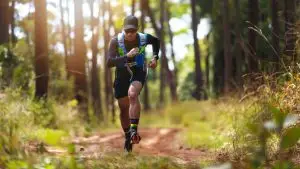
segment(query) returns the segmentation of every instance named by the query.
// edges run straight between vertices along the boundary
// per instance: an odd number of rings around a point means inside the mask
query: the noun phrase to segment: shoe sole
[[[131,141],[132,144],[139,144],[139,143],[141,139],[142,138],[138,135],[136,134],[132,136]]]

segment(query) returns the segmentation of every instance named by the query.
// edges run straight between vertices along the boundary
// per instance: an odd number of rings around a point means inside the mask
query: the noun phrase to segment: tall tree
[[[171,47],[171,56],[174,67],[174,71],[173,69],[174,75],[174,80],[173,78],[176,87],[177,89],[177,80],[178,76],[177,75],[178,71],[176,62],[175,57],[174,49],[173,38],[174,37],[173,33],[171,29],[171,24],[170,26],[169,20],[171,19],[170,4],[168,3],[166,10],[166,18],[168,29],[168,33],[170,41]]]
[[[165,66],[169,63],[164,63],[168,61],[166,61],[166,51],[165,42],[164,35],[165,37],[164,28],[165,10],[164,8],[165,2],[164,0],[160,0],[160,22],[161,26],[160,29],[160,33],[161,51],[161,56],[160,79],[160,93],[159,98],[160,104],[164,104],[165,102],[165,96],[164,98],[165,92],[165,82],[166,84],[165,77],[166,71]]]
[[[36,80],[35,97],[38,98],[45,97],[47,96],[48,88],[48,76],[49,72],[48,63],[48,47],[47,26],[47,15],[46,4],[46,0],[34,0],[35,8],[35,68]]]
[[[147,13],[147,14],[150,18],[150,23],[151,21],[152,26],[155,31],[156,36],[158,36],[159,38],[160,34],[160,29],[158,25],[156,24],[156,20],[152,10],[150,7],[149,2],[149,0],[142,0],[144,4],[144,8]]]
[[[74,71],[72,71],[72,72],[75,77],[75,90],[76,98],[78,101],[80,105],[83,114],[83,118],[88,121],[87,102],[88,104],[87,90],[86,69],[85,70],[86,54],[86,49],[84,41],[84,23],[82,7],[83,3],[83,0],[76,0],[75,5],[75,42],[74,46],[75,52],[74,56],[73,61],[74,64],[72,66]]]
[[[0,3],[0,34],[0,45],[5,44],[9,42],[9,0],[1,0]]]
[[[296,28],[295,24],[296,18],[296,1],[294,0],[286,0],[284,1],[285,7],[284,6],[285,24],[285,51],[284,53],[288,56],[292,57],[294,55],[296,38],[297,38],[295,28]]]
[[[272,58],[269,59],[273,61],[277,60],[278,62],[279,58],[279,53],[280,49],[279,42],[279,30],[278,13],[278,0],[272,0],[271,2],[272,18],[272,45],[273,47],[277,53],[275,53],[273,52]]]
[[[166,56],[166,51],[165,32],[165,26],[164,26],[166,18],[165,5],[166,5],[164,0],[161,0],[160,3],[160,31],[157,32],[160,34],[161,56],[161,60],[160,79],[160,105],[164,104],[165,101],[164,94],[166,83],[167,81],[170,88],[171,97],[172,101],[177,101],[177,96],[176,87],[174,79],[174,76],[172,71],[170,71],[168,64],[168,60]],[[158,27],[157,25],[156,27],[155,21],[152,21],[152,23],[156,30]],[[149,11],[151,11],[150,8],[147,8],[148,12],[150,13]],[[149,4],[147,6],[149,7]],[[165,78],[166,76],[167,78],[167,79]]]
[[[149,1],[150,0],[142,0],[142,1],[144,4],[144,8],[145,12],[150,19],[151,24],[153,29],[154,29],[155,33],[156,36],[159,37],[160,37],[160,30],[159,25],[158,25],[154,14],[153,11],[150,6]],[[156,80],[157,78],[156,68],[155,70],[154,68],[153,73],[153,79]]]
[[[101,101],[100,87],[99,77],[100,79],[99,70],[97,64],[98,47],[99,33],[99,26],[100,10],[99,13],[98,18],[94,18],[94,6],[95,0],[90,0],[89,3],[90,3],[91,19],[92,43],[91,41],[92,55],[92,59],[91,78],[91,82],[92,98],[92,102],[94,113],[98,118],[98,119],[102,121],[103,119],[103,113]]]
[[[108,48],[109,38],[108,25],[104,18],[105,13],[107,10],[107,6],[105,1],[103,0],[101,0],[101,8],[102,22],[104,46],[104,63],[105,63],[108,57]],[[105,88],[105,100],[106,110],[109,111],[110,107],[110,90],[111,86],[109,84],[110,69],[106,66],[104,66],[104,70]]]
[[[212,21],[212,29],[210,35],[210,41],[211,39],[210,46],[210,52],[212,53],[213,65],[213,69],[212,67],[213,72],[211,73],[213,76],[212,86],[214,95],[217,97],[224,91],[224,54],[223,33],[222,22],[219,21],[222,21],[222,5],[220,5],[220,1],[215,1],[212,5],[212,9],[215,9],[212,11],[216,11],[211,15]]]
[[[132,5],[131,10],[131,15],[134,15],[135,13],[135,5],[136,3],[135,2],[137,1],[133,0],[132,0],[132,4],[130,5]],[[141,3],[141,2],[140,1],[140,3]]]
[[[60,0],[60,7],[61,23],[61,36],[63,41],[65,62],[66,71],[68,72],[68,51],[67,38],[66,34],[67,36],[65,29],[66,28],[64,18],[65,14],[64,16],[63,0]]]
[[[206,100],[208,99],[208,95],[210,86],[210,56],[209,47],[208,50],[207,54],[205,58],[205,75],[206,73],[205,78],[206,78],[205,81],[206,82],[205,85],[206,91],[204,93],[204,99]],[[207,41],[209,41],[208,38],[210,36],[205,37],[207,38]]]
[[[256,40],[257,34],[254,30],[250,29],[249,30],[248,35],[249,47],[248,60],[248,68],[250,73],[253,72],[257,72],[258,70],[258,59],[256,53]],[[258,13],[259,15],[259,5],[258,0],[248,0],[248,12],[250,24],[254,26],[258,26],[259,18]]]
[[[73,56],[74,54],[73,48],[74,44],[73,43],[73,39],[71,38],[71,34],[72,30],[70,20],[71,20],[70,9],[71,2],[70,0],[66,0],[66,4],[67,18],[68,18],[67,23],[68,21],[67,26],[67,33],[69,48],[69,52],[68,52],[70,56]]]
[[[193,97],[198,100],[202,99],[201,93],[203,90],[203,80],[201,66],[201,57],[199,44],[197,36],[197,29],[199,21],[199,18],[197,17],[196,10],[196,0],[191,0],[192,16],[192,26],[194,43],[194,47],[195,65],[195,86],[196,86],[195,90],[193,94]]]
[[[115,102],[114,100],[113,87],[108,88],[110,89],[109,91],[110,97],[110,101],[112,116],[112,122],[115,123],[116,115]],[[116,33],[117,32],[115,26],[114,28],[113,19],[113,13],[111,7],[111,3],[109,0],[108,5],[109,20],[109,24],[107,25],[111,25],[114,29]],[[108,72],[108,84],[109,86],[113,86],[112,73],[111,69],[109,69]],[[108,27],[108,29],[109,31],[111,27]]]
[[[109,32],[113,25],[111,8],[110,1],[108,2],[103,1],[105,0],[101,0],[101,4],[100,2],[101,7],[102,23],[101,23],[103,32],[104,50],[104,60],[103,58],[104,63],[105,63],[108,57],[108,46],[110,38],[110,36]],[[115,110],[114,98],[113,91],[112,72],[106,65],[104,68],[105,94],[105,99],[106,111],[112,113],[112,121],[114,124],[116,115]],[[105,19],[105,14],[108,13],[108,20]]]
[[[235,15],[235,49],[236,71],[235,78],[237,83],[239,87],[241,87],[242,81],[242,64],[243,66],[242,59],[243,61],[242,57],[243,57],[241,46],[242,41],[241,28],[241,21],[240,14],[241,16],[240,7],[240,0],[236,0],[234,1]]]
[[[146,111],[150,109],[149,96],[149,91],[148,82],[146,81],[144,85],[144,93],[143,98],[144,110],[146,110]],[[141,28],[141,32],[144,32],[145,26],[145,1],[141,0],[140,3],[141,16],[140,18]]]
[[[17,38],[15,34],[15,10],[16,12],[15,8],[16,0],[12,0],[11,3],[10,12],[11,20],[10,18],[11,22],[11,28],[10,26],[11,35],[11,42],[13,46],[16,44],[17,40]]]
[[[224,39],[224,51],[225,71],[224,82],[225,80],[224,88],[224,92],[225,94],[229,92],[230,88],[230,83],[232,75],[232,68],[231,70],[232,61],[231,52],[230,54],[231,47],[230,43],[231,43],[230,37],[229,18],[229,9],[228,0],[223,0],[223,2],[221,2],[223,6],[223,27],[224,33],[223,31]]]

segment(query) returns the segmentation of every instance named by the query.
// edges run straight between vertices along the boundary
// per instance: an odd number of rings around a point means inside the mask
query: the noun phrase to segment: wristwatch
[[[153,57],[157,60],[159,59],[158,55],[154,55]]]

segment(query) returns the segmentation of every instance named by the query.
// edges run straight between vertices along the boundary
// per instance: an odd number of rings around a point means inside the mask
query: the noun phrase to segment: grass
[[[109,122],[103,124],[99,124],[95,121],[88,125],[82,122],[78,116],[75,102],[71,101],[65,104],[58,104],[54,101],[50,99],[47,103],[41,102],[36,102],[29,98],[23,96],[16,91],[12,92],[8,91],[5,99],[0,100],[0,105],[3,109],[1,119],[5,122],[0,124],[1,129],[5,129],[0,132],[0,138],[5,138],[2,144],[14,146],[17,151],[22,151],[22,144],[31,141],[43,142],[47,145],[63,147],[67,145],[68,139],[78,136],[89,136],[96,132],[107,133],[121,131],[120,122],[117,117],[115,125]],[[229,100],[218,101],[212,100],[200,102],[194,101],[189,101],[171,105],[165,108],[151,112],[142,112],[141,117],[140,127],[149,127],[178,128],[182,129],[179,138],[186,148],[205,148],[212,151],[217,151],[223,148],[229,148],[233,141],[239,141],[243,140],[237,136],[243,135],[244,128],[240,127],[245,121],[246,117],[245,113],[250,103],[237,104],[235,99],[227,99]],[[103,155],[100,160],[87,161],[83,161],[74,156],[74,158],[68,157],[60,157],[57,159],[50,157],[31,154],[23,156],[22,158],[15,158],[1,149],[0,154],[6,156],[5,164],[11,168],[20,165],[28,165],[28,169],[33,164],[41,165],[45,168],[84,168],[178,168],[197,168],[200,164],[190,165],[180,165],[175,159],[153,156],[145,156],[141,155],[125,156],[123,154],[113,153]],[[3,163],[0,158],[0,168]],[[35,161],[30,159],[38,157]],[[15,144],[9,144],[12,140]],[[14,137],[9,137],[10,133]],[[249,110],[250,113],[255,110]]]
[[[93,161],[88,162],[88,168],[110,169],[114,168],[115,169],[138,169],[136,168],[143,169],[151,169],[155,168],[170,169],[179,169],[185,167],[182,165],[180,165],[175,162],[169,158],[152,156],[134,155],[135,154],[127,155],[119,153],[110,153],[112,154],[107,154],[103,156],[101,160]]]
[[[64,144],[63,142],[64,138],[70,137],[66,131],[62,130],[58,130],[43,128],[39,128],[35,130],[32,130],[34,131],[28,133],[27,138],[29,140],[35,140],[48,144],[48,145],[55,146]]]
[[[253,107],[249,108],[252,102],[248,102],[237,104],[238,100],[234,99],[230,99],[223,101],[218,101],[212,100],[200,102],[194,101],[183,102],[175,105],[171,105],[157,113],[150,113],[142,116],[141,126],[148,127],[167,127],[182,128],[182,140],[189,148],[206,148],[214,150],[225,147],[230,144],[237,134],[241,133],[244,129],[243,125],[246,121],[248,116],[252,115],[255,110]]]

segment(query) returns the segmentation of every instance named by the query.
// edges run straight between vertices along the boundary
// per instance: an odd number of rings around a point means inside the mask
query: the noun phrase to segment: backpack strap
[[[119,33],[117,38],[118,40],[118,51],[121,57],[122,56],[123,56],[127,53],[124,41],[125,39],[125,35],[122,31],[122,33]]]
[[[145,46],[147,42],[147,38],[146,34],[140,33],[138,33],[139,37],[139,46]]]

